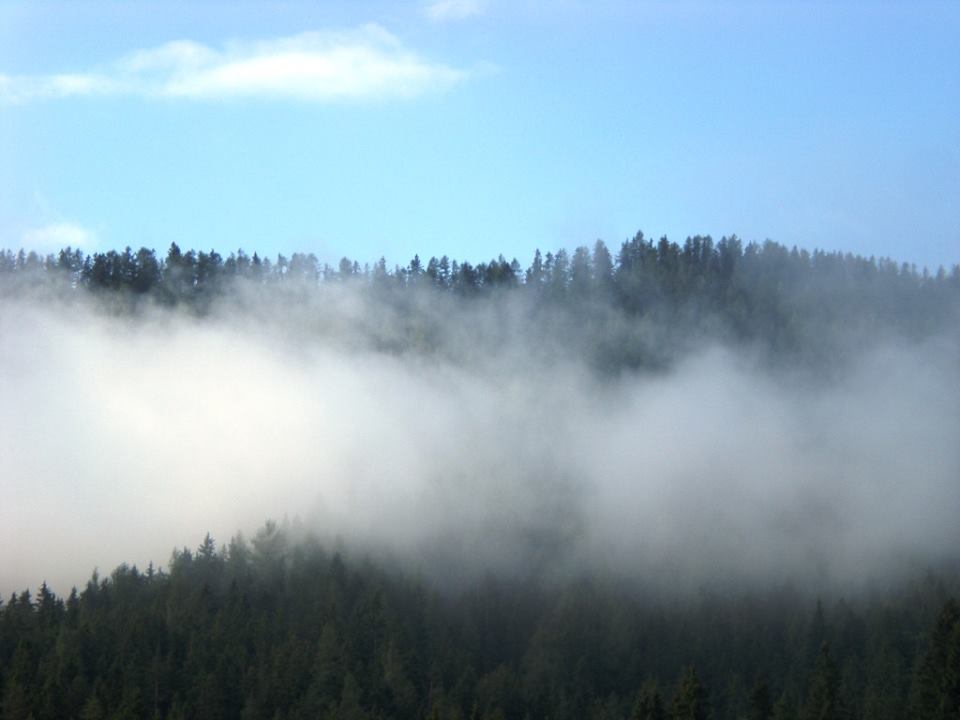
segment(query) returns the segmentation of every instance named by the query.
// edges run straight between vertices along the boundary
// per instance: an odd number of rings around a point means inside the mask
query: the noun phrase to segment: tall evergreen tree
[[[690,666],[684,670],[671,704],[671,720],[707,720],[710,716],[710,705],[707,691],[694,667]]]
[[[666,720],[666,714],[660,693],[656,683],[652,681],[646,681],[641,688],[637,696],[631,716],[631,720]]]
[[[828,644],[824,642],[821,647],[809,685],[802,716],[803,720],[845,720],[846,714],[841,696],[840,677],[837,667],[830,653]]]

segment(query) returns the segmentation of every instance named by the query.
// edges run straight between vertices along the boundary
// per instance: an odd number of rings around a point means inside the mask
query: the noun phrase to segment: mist
[[[960,542],[960,348],[954,333],[913,341],[888,335],[857,346],[828,375],[772,366],[760,352],[705,335],[687,338],[659,368],[601,372],[591,360],[597,337],[544,322],[520,296],[464,301],[421,294],[410,301],[431,319],[421,336],[404,321],[405,312],[346,283],[298,299],[240,288],[202,318],[154,307],[129,316],[109,312],[92,301],[8,297],[0,306],[0,477],[0,590],[5,594],[46,582],[59,593],[84,584],[95,567],[105,574],[121,563],[164,566],[174,546],[196,547],[207,530],[221,544],[240,531],[249,537],[267,520],[289,518],[332,545],[384,557],[437,582],[458,585],[484,574],[563,579],[588,573],[610,575],[644,586],[676,591],[789,583],[848,588],[958,561]],[[655,345],[670,329],[639,328]],[[421,339],[405,346],[396,342],[399,333]]]

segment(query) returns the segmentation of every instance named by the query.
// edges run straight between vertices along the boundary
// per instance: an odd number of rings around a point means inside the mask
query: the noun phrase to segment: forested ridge
[[[930,565],[829,584],[796,559],[776,578],[766,566],[742,586],[722,575],[738,562],[688,577],[664,567],[654,581],[632,555],[610,559],[610,568],[546,569],[569,533],[557,523],[581,518],[568,512],[566,495],[531,525],[517,510],[516,537],[526,536],[533,550],[518,551],[509,572],[472,569],[445,583],[446,570],[365,550],[363,543],[335,542],[307,522],[268,523],[249,540],[240,535],[220,545],[208,534],[196,548],[175,550],[166,567],[123,565],[60,597],[44,584],[0,601],[0,720],[183,718],[438,718],[444,720],[921,720],[960,718],[960,569],[955,548],[930,547],[952,533],[933,520],[927,545],[917,540],[908,561],[930,551]],[[6,326],[15,336],[19,309],[42,305],[45,312],[76,322],[157,325],[161,339],[170,318],[187,318],[192,329],[227,317],[391,356],[442,356],[444,367],[483,366],[484,357],[513,352],[478,394],[505,383],[503,368],[528,367],[524,381],[570,358],[616,389],[620,376],[644,378],[667,370],[699,347],[715,343],[757,356],[774,377],[828,378],[848,361],[884,344],[920,348],[943,342],[930,356],[951,366],[930,378],[954,377],[960,331],[960,265],[931,272],[885,259],[789,248],[776,243],[689,237],[683,245],[638,234],[613,253],[599,240],[590,248],[536,254],[527,267],[502,257],[475,265],[442,257],[391,267],[344,259],[334,268],[321,264],[313,254],[281,255],[271,260],[239,251],[226,256],[171,245],[164,256],[146,248],[88,254],[69,248],[45,257],[29,251],[0,251],[0,303],[10,303]],[[807,519],[826,542],[851,537],[836,516],[843,508],[820,507],[843,493],[795,498],[812,507],[770,520],[786,547],[750,556],[761,559],[786,551],[795,528],[776,525]],[[845,482],[868,443],[839,453],[840,471],[825,478]],[[857,527],[854,531],[896,550],[896,529]],[[954,467],[953,455],[934,458],[939,463],[918,490],[937,484]],[[510,467],[556,472],[538,450]],[[830,567],[857,572],[862,546]],[[562,478],[536,491],[552,498],[567,490]],[[672,448],[718,442],[692,433]],[[452,487],[470,468],[442,467]],[[880,511],[855,516],[857,521],[891,517]],[[667,518],[681,529],[669,541],[683,536],[684,518]],[[662,561],[698,544],[674,546]],[[811,464],[833,463],[832,448]],[[487,445],[477,449],[488,457],[502,451]],[[948,433],[953,405],[943,403]],[[106,381],[97,386],[98,397],[110,395]],[[523,413],[519,428],[540,418]]]
[[[37,593],[14,594],[0,609],[0,672],[3,718],[474,718],[725,718],[827,720],[835,718],[954,718],[960,710],[960,608],[942,581],[923,575],[871,599],[820,601],[788,585],[756,593],[655,600],[603,581],[586,579],[561,586],[484,577],[465,590],[446,594],[403,572],[344,557],[302,537],[292,542],[289,525],[266,524],[249,543],[239,536],[220,549],[208,535],[196,550],[176,550],[167,571],[121,566],[105,579],[94,575],[83,590],[61,599],[42,586]]]
[[[279,255],[273,260],[239,250],[224,257],[216,251],[184,251],[174,243],[162,258],[150,249],[85,253],[71,247],[45,257],[33,252],[0,251],[0,293],[12,295],[40,286],[60,296],[84,291],[117,313],[148,306],[179,307],[201,315],[224,305],[255,313],[255,304],[239,302],[236,287],[258,288],[296,307],[305,293],[348,283],[389,306],[402,306],[390,338],[400,345],[429,343],[431,328],[421,306],[412,301],[424,289],[437,304],[460,298],[501,303],[514,296],[529,304],[535,321],[560,333],[572,331],[579,343],[567,343],[560,353],[584,348],[595,367],[611,368],[661,365],[706,336],[740,345],[755,344],[777,356],[831,362],[847,347],[892,334],[916,340],[956,325],[960,295],[960,264],[932,273],[909,264],[836,252],[790,249],[771,241],[744,244],[736,235],[715,241],[709,236],[690,237],[681,245],[665,238],[655,241],[638,232],[613,254],[600,239],[593,246],[535,254],[528,267],[502,257],[477,264],[433,257],[424,263],[417,255],[405,266],[388,267],[383,258],[372,266],[343,257],[336,268],[320,263],[313,254]]]
[[[960,708],[960,609],[941,581],[926,575],[875,600],[858,602],[812,600],[787,585],[762,595],[714,596],[707,594],[683,602],[657,601],[587,578],[561,587],[505,582],[490,575],[457,595],[439,593],[417,579],[361,561],[349,561],[309,540],[289,541],[287,527],[268,522],[248,544],[240,535],[219,551],[209,534],[197,549],[175,551],[168,571],[121,566],[105,579],[94,575],[83,590],[60,599],[42,585],[36,595],[16,593],[0,608],[0,672],[4,718],[316,718],[320,717],[527,718],[953,718]]]

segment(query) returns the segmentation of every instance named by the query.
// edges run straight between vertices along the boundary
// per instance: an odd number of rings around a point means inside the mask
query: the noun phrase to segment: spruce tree
[[[803,720],[842,720],[846,717],[843,706],[840,691],[840,677],[835,663],[830,655],[828,643],[824,642],[821,647],[810,682],[806,701],[804,705]]]
[[[710,710],[707,692],[695,669],[691,665],[684,672],[671,706],[671,720],[707,720],[710,716]]]
[[[666,714],[658,687],[654,681],[646,681],[640,689],[630,720],[666,720]]]

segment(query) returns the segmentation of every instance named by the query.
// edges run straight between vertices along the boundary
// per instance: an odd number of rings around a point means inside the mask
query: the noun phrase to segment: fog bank
[[[9,300],[0,305],[0,590],[4,594],[46,581],[59,593],[84,583],[95,566],[107,573],[120,562],[166,564],[173,546],[197,546],[207,529],[221,543],[240,530],[249,536],[268,518],[298,517],[322,537],[400,558],[425,574],[457,581],[486,571],[563,577],[587,570],[621,575],[647,585],[677,587],[803,581],[843,586],[960,557],[960,350],[954,337],[917,343],[880,340],[851,357],[827,381],[775,371],[748,352],[704,340],[666,371],[599,376],[578,353],[539,352],[547,344],[522,305],[484,301],[446,307],[439,336],[429,340],[445,352],[398,351],[389,340],[403,316],[340,287],[303,306],[260,307],[259,319],[225,311],[201,320],[160,311],[118,318],[82,304]],[[512,330],[491,348],[489,332],[507,313]]]

